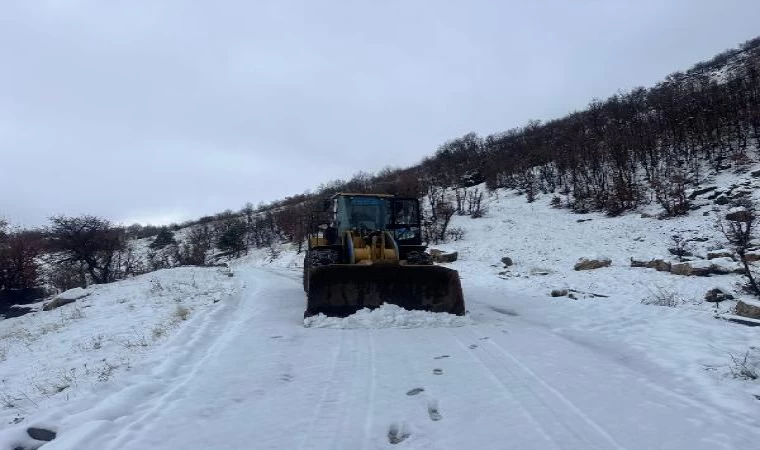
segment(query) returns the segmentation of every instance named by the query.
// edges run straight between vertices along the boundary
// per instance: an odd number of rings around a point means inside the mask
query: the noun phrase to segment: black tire
[[[311,268],[316,267],[340,263],[340,254],[337,250],[326,248],[308,250],[304,258],[303,286],[304,292],[308,293],[309,277],[309,272]]]

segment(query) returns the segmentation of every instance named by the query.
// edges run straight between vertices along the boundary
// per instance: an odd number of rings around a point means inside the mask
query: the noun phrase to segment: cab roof
[[[366,197],[387,198],[393,198],[396,196],[389,194],[381,194],[361,193],[337,193],[332,196],[332,198],[334,198],[342,196],[359,196]]]

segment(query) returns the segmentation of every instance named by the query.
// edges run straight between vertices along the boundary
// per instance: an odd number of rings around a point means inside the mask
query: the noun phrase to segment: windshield
[[[338,221],[340,232],[349,229],[372,230],[382,230],[386,228],[386,224],[390,221],[390,200],[384,198],[357,196],[343,197],[338,200],[343,203],[338,209],[339,213]]]

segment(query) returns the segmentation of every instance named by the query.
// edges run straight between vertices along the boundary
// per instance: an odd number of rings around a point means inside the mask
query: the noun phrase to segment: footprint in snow
[[[395,423],[390,426],[388,433],[388,439],[390,444],[398,444],[406,439],[411,435],[406,431],[405,423]]]
[[[433,369],[433,374],[436,375],[442,375],[443,373],[443,369],[438,368],[434,368],[436,369]]]
[[[442,355],[434,357],[435,360],[443,359],[445,358],[449,358],[449,355]]]
[[[471,344],[469,347],[469,349],[474,349],[478,347],[478,345],[476,344]]]
[[[280,335],[276,335],[274,336],[270,336],[270,339],[279,339],[284,337]]]
[[[431,400],[428,404],[428,412],[429,416],[432,421],[439,421],[443,418],[439,411],[438,405],[436,400]]]
[[[405,394],[409,396],[413,396],[417,395],[425,390],[424,388],[418,387],[420,388],[416,388],[412,389]]]
[[[486,336],[487,337],[482,337],[478,339],[482,340],[486,340],[490,339],[490,338]]]

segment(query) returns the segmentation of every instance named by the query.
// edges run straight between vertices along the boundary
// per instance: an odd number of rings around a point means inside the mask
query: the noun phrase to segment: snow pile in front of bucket
[[[445,327],[459,327],[473,324],[469,316],[459,316],[446,313],[437,313],[415,310],[407,310],[399,306],[390,304],[384,304],[377,308],[372,310],[365,308],[346,318],[330,317],[321,314],[304,319],[304,326],[311,328],[333,328],[350,329],[367,328],[371,329],[382,328],[422,328]]]

